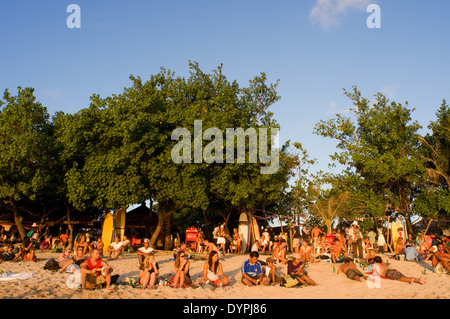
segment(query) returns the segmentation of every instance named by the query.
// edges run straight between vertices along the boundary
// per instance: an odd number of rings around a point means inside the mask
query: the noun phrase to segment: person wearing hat
[[[359,260],[363,260],[363,250],[362,243],[363,237],[361,232],[359,228],[359,225],[357,221],[354,221],[351,225],[351,227],[349,231],[349,237],[350,243],[348,243],[352,245],[352,254],[354,259],[358,258]]]
[[[137,253],[140,266],[141,265],[144,263],[145,258],[149,256],[154,254],[154,249],[151,247],[149,247],[150,240],[147,238],[145,238],[144,241],[143,247],[140,247],[137,251]]]
[[[307,276],[307,272],[304,269],[305,264],[303,262],[299,253],[294,253],[292,256],[292,260],[288,263],[287,270],[288,275],[289,275],[294,278],[301,284],[308,284],[313,286],[317,285],[312,279]]]
[[[27,233],[27,237],[29,237],[30,238],[32,243],[34,247],[34,248],[38,248],[38,240],[39,236],[38,229],[38,225],[35,223],[34,222],[31,226],[31,230]]]

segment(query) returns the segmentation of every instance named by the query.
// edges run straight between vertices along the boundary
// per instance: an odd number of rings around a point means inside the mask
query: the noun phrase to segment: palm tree
[[[323,220],[327,227],[327,233],[331,235],[332,227],[332,222],[337,218],[343,215],[348,209],[348,202],[350,198],[349,193],[336,190],[333,189],[329,190],[321,190],[320,194],[315,202],[310,205],[310,213],[314,215]]]

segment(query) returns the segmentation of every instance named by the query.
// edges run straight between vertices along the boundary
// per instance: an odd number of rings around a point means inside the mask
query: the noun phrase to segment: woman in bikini
[[[174,262],[174,273],[175,271],[174,283],[173,287],[175,288],[182,287],[186,287],[188,286],[192,283],[190,278],[189,269],[190,263],[187,259],[187,254],[183,251],[181,251],[177,253],[176,258]]]
[[[199,283],[202,284],[210,283],[216,286],[216,287],[229,285],[230,279],[224,275],[222,265],[219,261],[219,256],[217,251],[211,251],[209,255],[208,261],[204,264],[203,271],[203,277]]]
[[[301,258],[304,262],[308,262],[314,263],[314,260],[311,254],[311,246],[308,245],[308,242],[304,241],[303,241],[300,251]]]
[[[74,247],[75,257],[75,261],[86,259],[86,255],[88,250],[88,244],[86,240],[86,235],[81,235],[79,239],[75,244]]]
[[[21,259],[22,257],[23,261],[37,261],[37,257],[35,254],[34,247],[33,243],[29,237],[25,237],[22,243],[22,245],[19,252],[18,252],[13,260],[13,262],[17,261],[20,257]]]
[[[143,263],[140,267],[139,279],[141,284],[142,284],[142,288],[141,289],[143,290],[148,286],[151,291],[157,282],[157,279],[159,275],[159,266],[157,262],[155,260],[153,255],[148,255],[150,256],[146,256]]]

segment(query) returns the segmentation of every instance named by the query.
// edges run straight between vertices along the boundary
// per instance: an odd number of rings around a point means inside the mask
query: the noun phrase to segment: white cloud
[[[316,0],[316,4],[312,9],[310,13],[310,19],[315,23],[319,23],[324,29],[328,29],[329,27],[338,25],[348,12],[352,10],[359,11],[365,11],[367,7],[373,0]]]
[[[333,115],[333,116],[337,114],[346,115],[351,112],[349,107],[344,109],[339,109],[338,104],[334,101],[330,101],[329,105],[329,109],[325,112],[327,115]]]
[[[385,85],[378,91],[381,93],[385,95],[388,99],[392,99],[396,97],[397,93],[397,92],[396,88],[390,85]]]
[[[52,99],[58,99],[61,95],[61,90],[57,89],[48,89],[43,91],[43,95]]]

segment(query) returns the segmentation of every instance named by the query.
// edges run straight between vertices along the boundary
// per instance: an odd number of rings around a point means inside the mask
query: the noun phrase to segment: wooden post
[[[428,230],[430,226],[432,221],[434,220],[432,219],[430,219],[430,220],[425,231],[424,235],[426,236]]]

